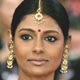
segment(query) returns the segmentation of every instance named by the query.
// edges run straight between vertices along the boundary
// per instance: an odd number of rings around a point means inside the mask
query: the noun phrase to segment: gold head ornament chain
[[[39,24],[43,19],[42,9],[41,4],[42,4],[42,0],[39,0],[39,5],[37,11],[37,12],[34,17],[37,23]]]

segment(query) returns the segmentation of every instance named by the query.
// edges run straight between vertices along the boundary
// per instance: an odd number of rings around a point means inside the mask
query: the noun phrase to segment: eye
[[[21,38],[24,40],[30,40],[34,38],[32,36],[28,34],[23,34],[25,35],[21,35]]]
[[[51,42],[55,42],[57,40],[56,37],[52,36],[49,36],[45,37],[45,40]]]

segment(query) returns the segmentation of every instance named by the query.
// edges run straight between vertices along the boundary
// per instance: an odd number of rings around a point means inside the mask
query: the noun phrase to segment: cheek
[[[24,49],[23,47],[22,49],[21,42],[19,45],[15,43],[14,50],[16,60],[19,65],[20,65],[22,61],[22,64],[24,60],[25,62],[26,57],[25,56],[27,55],[23,53]]]
[[[64,49],[64,43],[63,42],[59,42],[52,45],[53,46],[47,45],[49,46],[45,49],[47,49],[46,52],[49,57],[50,61],[50,66],[53,70],[53,66],[55,71],[59,66],[61,62],[62,56]]]
[[[60,64],[62,58],[63,50],[61,47],[56,49],[55,47],[51,54],[50,58],[52,62],[52,64],[54,64],[56,66]]]
[[[59,41],[60,42],[57,42],[53,44],[48,45],[44,46],[46,47],[46,52],[51,54],[48,54],[52,56],[51,57],[53,56],[54,57],[59,57],[60,58],[62,56],[64,48],[64,43]]]
[[[57,50],[55,47],[51,53],[51,56],[50,57],[52,58],[50,59],[56,62],[56,63],[61,61],[63,52],[63,48],[59,47],[61,48],[57,48]]]
[[[18,64],[20,65],[20,63],[22,65],[23,64],[23,66],[27,58],[27,55],[28,57],[30,52],[31,54],[31,45],[29,44],[24,43],[19,39],[16,38],[14,42],[15,42],[14,45],[14,49],[15,53],[14,51],[16,59]],[[21,62],[22,62],[22,63],[21,63]]]

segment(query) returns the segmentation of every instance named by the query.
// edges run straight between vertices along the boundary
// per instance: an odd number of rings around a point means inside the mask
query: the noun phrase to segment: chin
[[[27,74],[31,76],[37,76],[38,77],[50,75],[52,73],[53,75],[53,71],[45,68],[44,69],[40,68],[31,68],[33,69],[30,68],[24,71],[26,71],[26,75]]]

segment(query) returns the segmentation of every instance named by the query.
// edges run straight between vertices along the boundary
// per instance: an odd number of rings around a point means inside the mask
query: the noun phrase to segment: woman
[[[68,16],[65,10],[61,4],[56,0],[24,0],[16,9],[14,14],[13,17],[11,26],[11,30],[8,31],[9,45],[10,54],[8,58],[7,65],[8,68],[12,68],[13,67],[12,62],[13,64],[14,57],[15,57],[18,64],[19,70],[19,79],[17,80],[54,80],[55,74],[55,72],[60,65],[61,63],[61,72],[67,72],[68,64],[68,60],[67,62],[68,56],[68,52],[70,44],[70,40],[68,32],[69,30],[69,23]],[[11,38],[10,36],[11,34]]]

